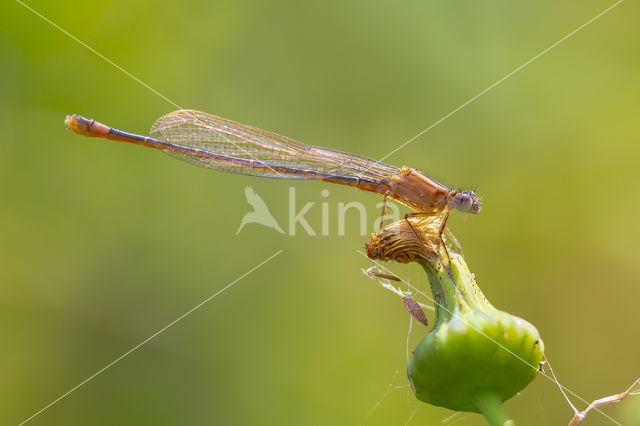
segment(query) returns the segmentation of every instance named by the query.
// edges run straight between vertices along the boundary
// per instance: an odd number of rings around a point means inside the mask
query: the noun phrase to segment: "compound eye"
[[[455,195],[454,200],[454,208],[462,212],[468,212],[471,210],[473,202],[471,196],[467,192],[463,192]]]

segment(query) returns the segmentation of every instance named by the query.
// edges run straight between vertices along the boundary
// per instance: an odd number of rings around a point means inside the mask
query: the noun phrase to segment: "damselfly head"
[[[479,212],[481,208],[479,198],[473,191],[463,191],[455,194],[453,201],[454,208],[462,212],[477,213]]]

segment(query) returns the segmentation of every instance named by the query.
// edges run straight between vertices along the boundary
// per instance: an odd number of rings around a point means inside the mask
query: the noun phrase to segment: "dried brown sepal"
[[[428,327],[428,320],[424,312],[418,303],[413,299],[406,296],[402,298],[405,308],[408,310],[412,317],[422,324]]]
[[[372,234],[371,239],[365,246],[369,258],[387,261],[392,260],[402,263],[407,263],[420,260],[436,261],[442,264],[448,264],[448,256],[440,234],[443,215],[434,215],[432,216],[412,216],[387,225],[378,234]]]
[[[378,272],[370,268],[370,269],[366,271],[367,275],[372,278],[380,278],[388,280],[398,282],[399,282],[403,281],[399,278],[393,275]]]

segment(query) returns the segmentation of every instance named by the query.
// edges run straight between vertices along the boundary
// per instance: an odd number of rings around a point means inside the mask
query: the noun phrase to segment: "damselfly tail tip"
[[[68,129],[77,134],[89,136],[89,129],[91,125],[93,120],[88,119],[78,115],[75,114],[71,115],[67,115],[65,119],[65,124]]]

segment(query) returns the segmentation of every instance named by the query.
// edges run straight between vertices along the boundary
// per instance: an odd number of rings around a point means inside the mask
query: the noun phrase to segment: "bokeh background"
[[[243,195],[248,185],[261,195],[283,228],[287,226],[289,186],[295,187],[298,207],[314,201],[306,220],[319,232],[322,202],[328,202],[333,219],[339,202],[362,201],[373,221],[377,196],[316,182],[296,183],[223,174],[194,167],[148,149],[73,136],[62,124],[66,113],[84,114],[126,130],[144,133],[156,118],[176,108],[15,1],[0,5],[0,93],[0,286],[0,424],[18,424],[279,250],[281,254],[30,421],[34,425],[90,424],[341,425],[438,425],[453,412],[419,403],[411,396],[405,374],[409,318],[399,299],[360,273],[372,264],[359,253],[368,237],[360,235],[355,211],[343,237],[331,218],[329,236],[286,235],[252,224],[235,236],[242,216],[250,210]],[[587,400],[621,391],[640,375],[639,279],[640,199],[638,5],[627,0],[386,160],[390,164],[414,166],[454,188],[477,187],[485,205],[482,214],[470,218],[456,213],[450,223],[485,294],[498,307],[525,318],[538,327],[559,380]],[[380,158],[614,3],[600,0],[561,2],[360,1],[314,2],[284,1],[31,1],[27,4],[180,106],[203,110],[316,144]],[[506,406],[519,425],[566,424],[572,413],[554,383],[541,376]],[[640,397],[603,410],[622,424],[640,424]],[[417,266],[390,267],[426,291],[427,283]],[[485,425],[480,415],[462,414],[449,421],[462,425]],[[411,349],[428,331],[415,325],[408,339]],[[585,424],[606,425],[614,423],[594,412]]]

